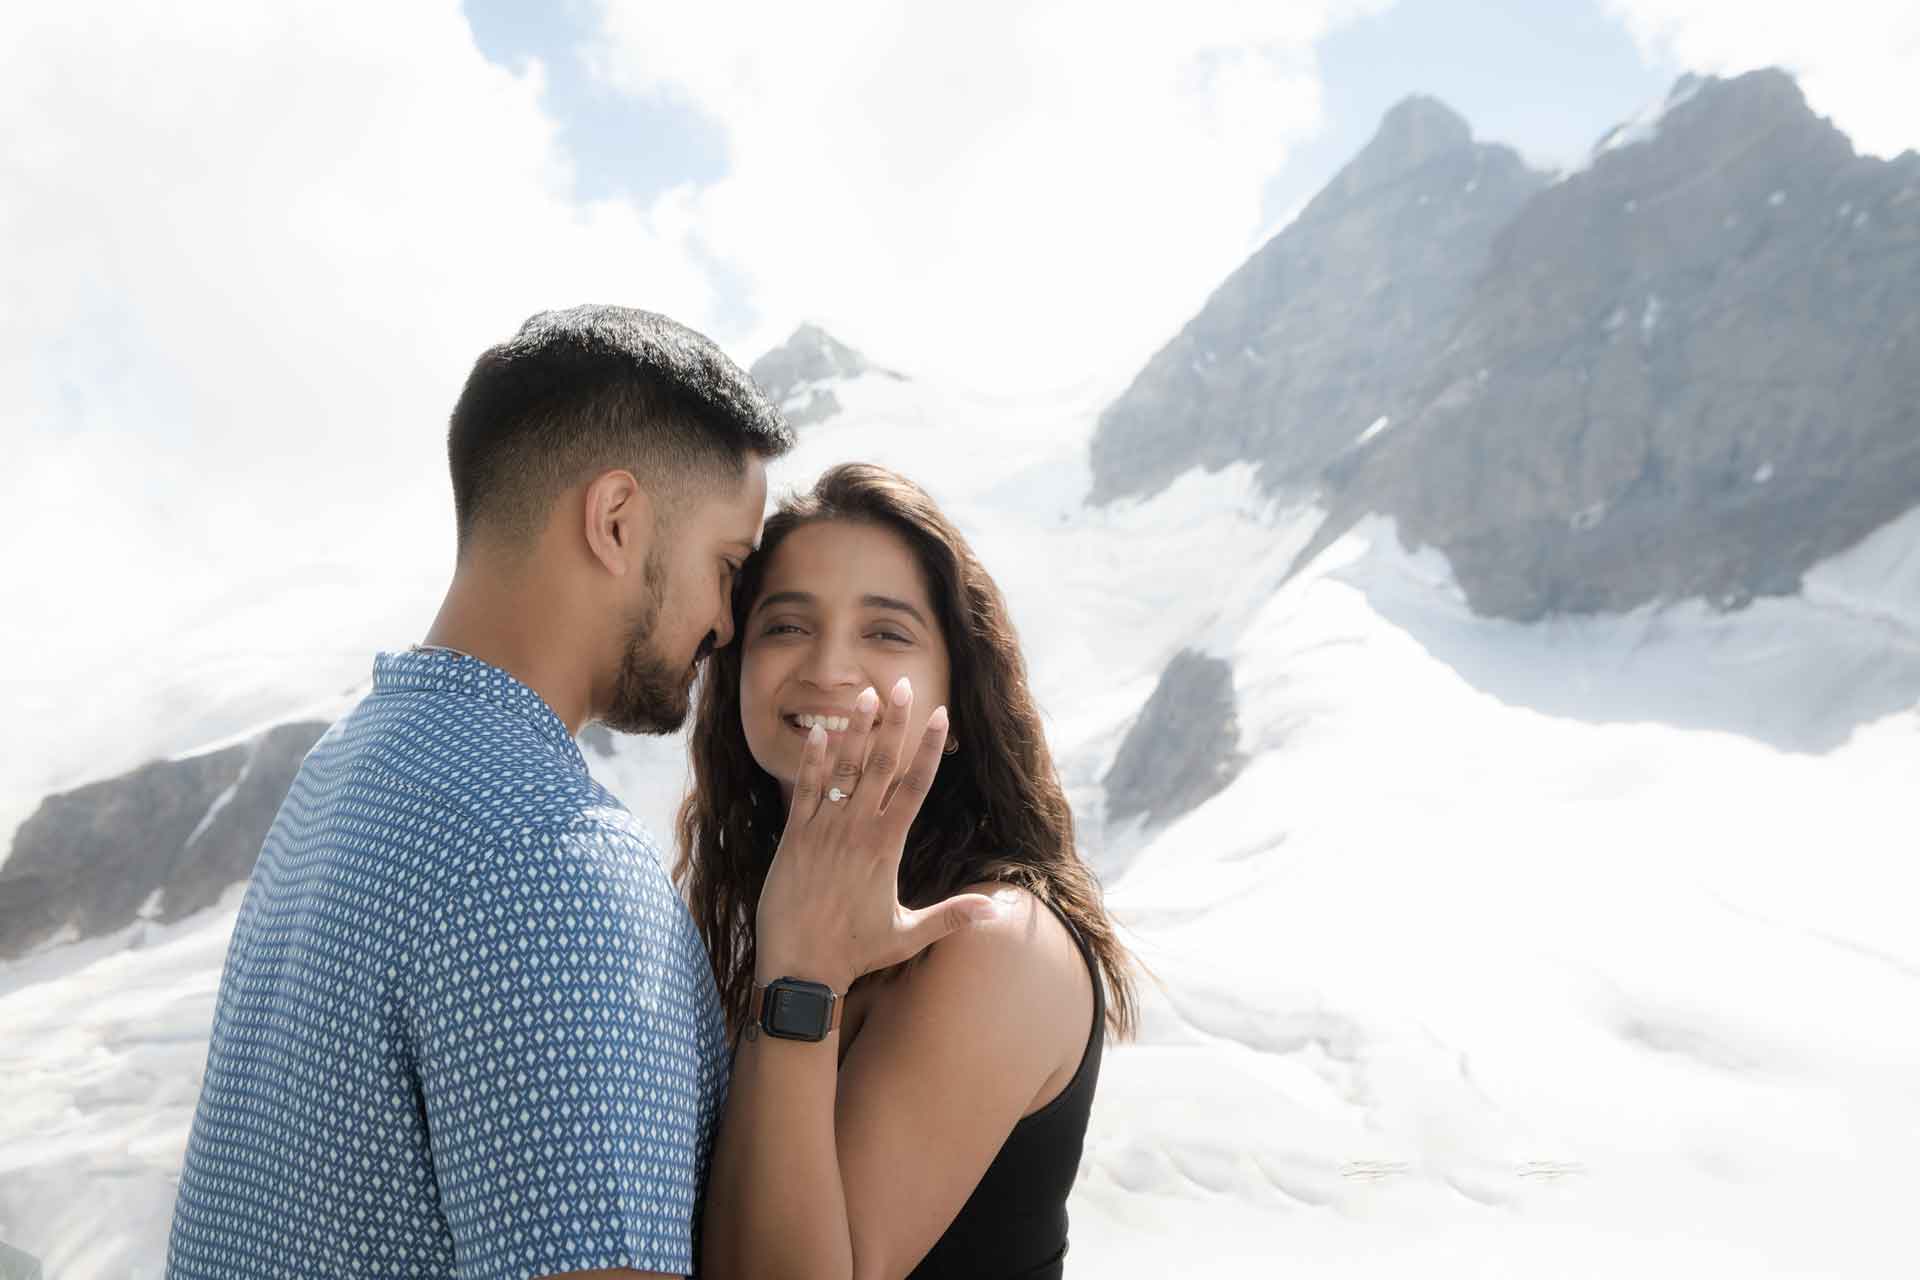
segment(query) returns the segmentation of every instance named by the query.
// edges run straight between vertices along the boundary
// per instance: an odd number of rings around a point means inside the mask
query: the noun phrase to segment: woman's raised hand
[[[965,894],[913,911],[898,903],[898,869],[909,829],[933,783],[947,735],[947,708],[936,707],[916,745],[908,743],[913,692],[903,676],[890,692],[881,724],[873,725],[879,697],[871,687],[860,693],[839,749],[830,756],[827,733],[817,726],[809,732],[786,826],[761,894],[756,925],[756,983],[786,976],[823,982],[842,994],[861,975],[905,961],[949,933],[995,913],[994,903],[982,894]]]

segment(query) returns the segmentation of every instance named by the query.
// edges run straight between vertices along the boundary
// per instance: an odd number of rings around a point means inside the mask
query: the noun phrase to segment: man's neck
[[[527,598],[523,592],[492,589],[458,572],[422,644],[455,650],[504,671],[534,691],[559,716],[570,734],[577,734],[591,715],[590,683],[582,677],[580,662],[565,649],[564,626],[555,626],[558,614],[550,602]]]

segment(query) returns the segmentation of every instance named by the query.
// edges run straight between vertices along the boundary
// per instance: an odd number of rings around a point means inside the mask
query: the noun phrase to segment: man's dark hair
[[[660,314],[615,306],[583,306],[535,314],[512,339],[486,350],[472,369],[450,419],[448,449],[460,551],[464,551],[481,525],[512,546],[535,539],[558,493],[601,470],[624,466],[635,473],[664,519],[710,483],[743,474],[747,453],[778,458],[794,445],[793,432],[751,378],[704,336]]]

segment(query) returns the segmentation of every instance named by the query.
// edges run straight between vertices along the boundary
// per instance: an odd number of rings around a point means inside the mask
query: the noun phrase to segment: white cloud
[[[1262,189],[1292,144],[1319,127],[1313,43],[1334,22],[1385,0],[1107,7],[1085,3],[840,8],[621,6],[607,12],[606,73],[634,89],[683,95],[725,126],[731,175],[706,189],[678,188],[643,209],[619,200],[581,204],[535,67],[518,75],[486,61],[454,0],[214,0],[184,8],[158,0],[74,0],[0,9],[0,422],[9,461],[0,471],[0,839],[42,794],[197,742],[364,676],[372,648],[414,638],[430,616],[452,558],[443,422],[472,358],[538,308],[586,300],[632,301],[680,316],[749,358],[806,316],[912,372],[972,371],[974,383],[998,391],[1128,372],[1255,246]],[[742,287],[760,331],[727,332]]]
[[[1812,107],[1849,135],[1858,151],[1887,157],[1920,145],[1920,7],[1911,0],[1842,0],[1812,5],[1798,0],[1607,0],[1608,8],[1621,18],[1644,54],[1664,57],[1696,71],[1726,75],[1777,64],[1795,73]]]
[[[1337,20],[1384,7],[1376,0],[1324,0],[1295,4],[1110,5],[1078,0],[1033,4],[1002,0],[959,6],[870,3],[815,7],[776,3],[710,6],[605,0],[602,74],[631,92],[675,95],[715,118],[728,137],[729,174],[694,197],[701,242],[746,279],[765,341],[807,316],[881,359],[911,370],[967,374],[974,383],[1012,390],[1132,371],[1258,243],[1262,189],[1294,145],[1321,126],[1314,44]]]
[[[633,301],[706,325],[716,300],[686,244],[690,207],[683,191],[644,211],[617,202],[577,205],[553,123],[542,114],[537,73],[515,77],[479,54],[456,0],[174,4],[67,0],[58,6],[7,6],[0,32],[0,419],[9,461],[0,471],[0,709],[0,822],[47,787],[130,765],[160,744],[185,745],[198,727],[271,711],[272,689],[332,689],[364,672],[373,646],[413,638],[451,564],[451,512],[442,452],[445,418],[472,358],[538,308],[586,300]]]

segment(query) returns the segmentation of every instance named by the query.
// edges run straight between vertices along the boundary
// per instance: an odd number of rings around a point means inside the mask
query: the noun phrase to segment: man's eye
[[[872,634],[875,638],[902,643],[911,643],[910,638],[897,632],[887,631],[879,631]]]

